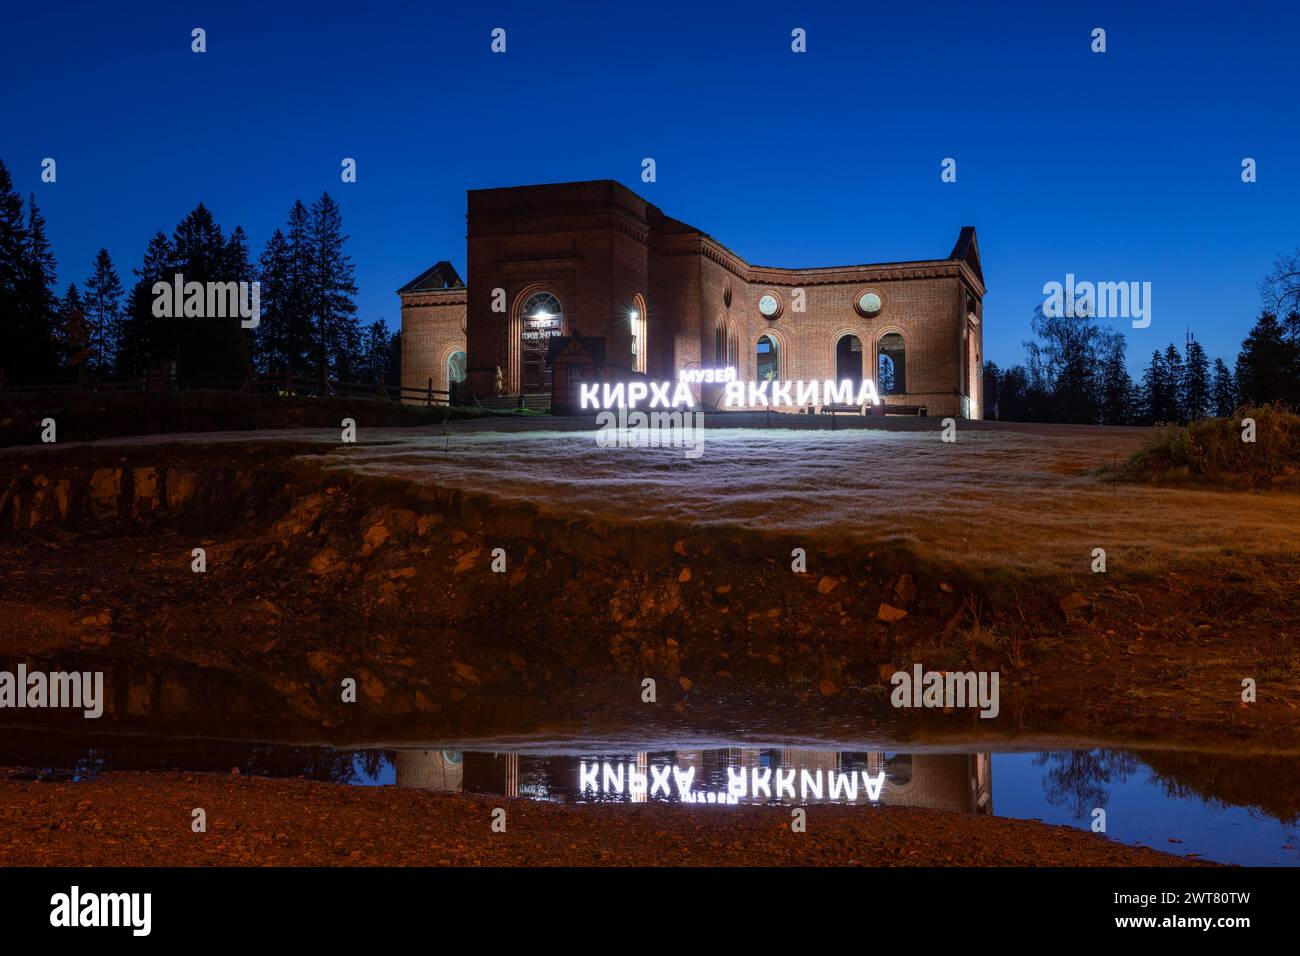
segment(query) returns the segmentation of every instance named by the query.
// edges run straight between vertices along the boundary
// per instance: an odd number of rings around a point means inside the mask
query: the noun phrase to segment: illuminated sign
[[[597,796],[626,795],[634,799],[671,798],[674,792],[682,802],[697,803],[735,804],[742,799],[857,802],[861,780],[864,799],[874,803],[880,800],[885,777],[883,769],[874,775],[861,771],[842,772],[817,769],[758,767],[727,767],[727,787],[725,791],[694,790],[695,767],[682,768],[676,765],[649,765],[644,772],[634,764],[614,763],[588,763],[583,760],[580,764],[580,792]]]
[[[522,336],[525,341],[544,341],[561,334],[561,316],[544,312],[540,312],[522,317],[524,325]]]
[[[879,405],[880,401],[874,382],[866,378],[857,386],[848,379],[837,382],[832,380],[743,382],[734,380],[725,381],[723,403],[727,407],[801,408],[828,405]],[[679,379],[677,383],[637,381],[613,383],[580,384],[580,407],[584,409],[635,408],[642,403],[651,408],[692,408],[697,402],[686,379]],[[683,375],[688,371],[716,371],[712,370],[683,370]]]
[[[730,367],[715,369],[711,368],[683,369],[679,370],[678,382],[683,382],[699,384],[704,383],[721,383],[735,381],[737,377],[736,369]]]

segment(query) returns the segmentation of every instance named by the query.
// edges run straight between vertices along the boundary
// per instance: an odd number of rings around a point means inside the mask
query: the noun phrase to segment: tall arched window
[[[780,359],[778,343],[773,337],[765,334],[759,337],[756,348],[757,374],[757,381],[774,380],[779,379],[780,369]]]
[[[643,298],[639,294],[634,297],[634,303],[629,315],[631,330],[631,336],[633,371],[646,373],[648,368],[647,335],[648,330],[645,303]]]
[[[885,753],[883,762],[887,781],[898,788],[910,784],[913,774],[913,762],[911,754]]]
[[[836,344],[836,381],[851,381],[856,385],[861,382],[863,375],[863,364],[862,343],[858,336],[850,333],[840,337]]]
[[[450,387],[464,382],[466,375],[466,353],[462,350],[456,350],[449,355],[447,361],[447,380]]]
[[[879,339],[878,350],[878,390],[880,394],[902,395],[907,392],[905,347],[903,336],[897,333],[888,333]]]

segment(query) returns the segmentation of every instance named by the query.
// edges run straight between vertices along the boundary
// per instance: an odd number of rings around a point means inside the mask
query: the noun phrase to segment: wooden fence
[[[146,376],[111,378],[90,378],[83,374],[58,376],[41,379],[11,379],[0,368],[0,393],[33,393],[63,391],[158,391],[207,389],[249,393],[312,397],[330,397],[368,395],[383,400],[429,405],[450,405],[454,396],[447,390],[434,389],[431,377],[424,385],[388,385],[382,375],[373,383],[348,382],[330,379],[326,376],[312,377],[296,374],[289,370],[279,373],[252,373],[242,378],[200,379],[182,378],[163,372],[153,372]]]

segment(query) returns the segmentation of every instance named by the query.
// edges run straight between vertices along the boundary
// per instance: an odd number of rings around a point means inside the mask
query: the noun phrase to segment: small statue
[[[504,392],[504,377],[502,368],[498,365],[495,370],[495,394],[500,397]]]

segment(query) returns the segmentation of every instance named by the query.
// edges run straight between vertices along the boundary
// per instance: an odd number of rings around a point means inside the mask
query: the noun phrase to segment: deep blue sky
[[[357,271],[360,318],[400,325],[396,288],[441,257],[465,271],[465,189],[612,177],[760,265],[813,266],[946,256],[963,224],[977,226],[989,291],[985,304],[987,357],[1004,365],[1018,361],[1043,284],[1072,272],[1084,279],[1153,282],[1153,324],[1127,333],[1132,366],[1191,327],[1212,355],[1233,356],[1259,308],[1257,285],[1278,253],[1300,246],[1299,15],[1295,4],[975,4],[967,2],[812,5],[755,1],[741,4],[232,3],[20,4],[7,11],[0,49],[4,96],[0,151],[22,193],[36,192],[58,257],[60,286],[86,278],[96,249],[107,245],[126,281],[155,229],[169,230],[201,199],[226,229],[243,224],[257,253],[297,196],[308,202],[327,189],[340,201]],[[1246,155],[1258,160],[1259,182],[1243,185],[1239,165]],[[640,161],[650,155],[658,164],[658,182],[640,183]],[[490,30],[508,30],[508,53],[489,53]],[[807,29],[809,53],[790,53],[790,30]],[[358,159],[358,183],[340,183],[340,160]],[[208,53],[190,53],[190,30],[207,29]],[[58,183],[40,183],[40,161],[58,160]],[[1090,53],[1090,31],[1107,29],[1108,53]],[[940,182],[940,161],[958,159],[957,183]]]

